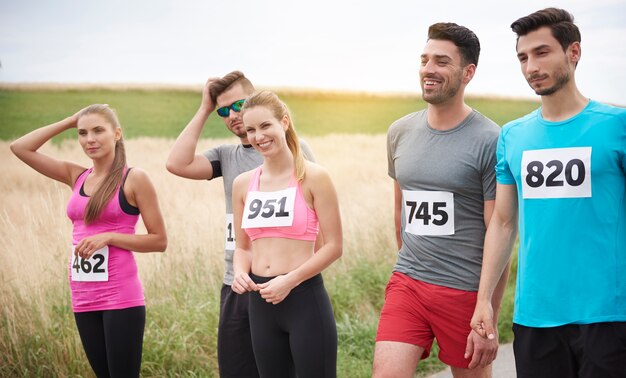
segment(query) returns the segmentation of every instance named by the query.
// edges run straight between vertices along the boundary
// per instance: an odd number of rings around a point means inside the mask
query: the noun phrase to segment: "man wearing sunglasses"
[[[220,299],[220,315],[218,329],[218,360],[220,377],[259,377],[252,349],[248,315],[248,294],[238,295],[231,290],[233,275],[233,255],[235,247],[232,207],[232,182],[239,174],[253,169],[261,165],[263,158],[249,143],[240,112],[246,98],[254,92],[254,87],[241,71],[234,71],[221,78],[209,78],[203,89],[202,100],[199,109],[179,136],[171,150],[166,165],[169,172],[181,177],[199,180],[210,180],[222,176],[224,185],[226,213],[225,244],[225,272]],[[222,118],[227,129],[240,138],[241,144],[225,144],[207,150],[200,154],[196,154],[196,148],[204,126],[209,116],[214,110]],[[301,145],[306,158],[315,161],[309,146],[301,141]]]
[[[399,249],[397,261],[387,287],[377,332],[373,368],[373,377],[413,377],[417,364],[428,356],[435,338],[440,348],[439,359],[450,366],[454,377],[491,377],[491,363],[498,347],[497,340],[488,340],[473,332],[466,322],[471,318],[475,305],[481,267],[484,236],[493,208],[495,193],[495,153],[499,129],[498,125],[464,103],[464,92],[475,73],[480,51],[479,40],[471,30],[453,23],[438,23],[430,26],[427,41],[421,56],[419,73],[423,99],[428,103],[427,108],[410,114],[393,123],[387,133],[388,173],[394,180],[396,238]],[[504,273],[494,297],[494,308],[498,308],[507,277]]]

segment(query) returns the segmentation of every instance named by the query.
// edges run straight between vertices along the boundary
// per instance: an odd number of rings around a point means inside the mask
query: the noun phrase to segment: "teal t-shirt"
[[[559,122],[550,122],[543,119],[540,109],[503,127],[498,141],[496,175],[498,184],[516,184],[518,196],[520,239],[514,323],[532,327],[550,327],[568,324],[584,324],[613,321],[626,321],[626,110],[591,101],[583,111],[572,118]]]

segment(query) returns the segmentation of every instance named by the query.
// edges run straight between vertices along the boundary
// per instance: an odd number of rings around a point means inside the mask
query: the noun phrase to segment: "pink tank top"
[[[315,241],[319,230],[319,224],[316,212],[308,206],[302,193],[301,183],[292,176],[286,190],[271,192],[259,192],[259,185],[262,167],[258,167],[250,180],[242,222],[242,227],[252,240],[263,238],[283,238],[308,241]],[[291,195],[295,188],[295,194]]]
[[[119,309],[145,305],[142,285],[139,279],[135,259],[131,251],[108,245],[108,251],[98,251],[88,260],[77,258],[71,252],[69,267],[69,275],[73,312],[80,312]],[[137,214],[129,214],[123,210],[120,201],[126,201],[121,188],[123,183],[102,211],[98,219],[87,226],[84,222],[84,215],[89,198],[84,193],[83,186],[86,179],[94,168],[90,168],[81,174],[77,180],[67,206],[67,215],[73,223],[73,246],[86,237],[105,232],[112,232],[130,234],[135,234],[135,226],[138,220],[138,209],[133,208]],[[128,171],[125,170],[123,182]]]

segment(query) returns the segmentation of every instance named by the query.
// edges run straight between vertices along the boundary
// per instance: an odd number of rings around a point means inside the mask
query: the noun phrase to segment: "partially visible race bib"
[[[235,250],[235,234],[233,222],[233,214],[231,213],[227,213],[226,216],[225,240],[225,249],[228,250]]]
[[[108,281],[109,248],[106,246],[96,251],[88,260],[74,255],[75,246],[72,247],[71,274],[71,281],[84,281],[95,282]]]
[[[403,190],[403,202],[405,217],[405,232],[417,235],[452,235],[455,233],[454,222],[454,198],[453,193],[440,191],[415,191]]]
[[[254,191],[248,192],[242,219],[242,228],[258,228],[271,227],[292,226],[294,217],[294,209],[296,188],[292,187],[283,190],[271,192],[266,192]]]
[[[570,198],[591,197],[591,157],[592,147],[574,147],[572,148],[561,148],[523,151],[521,165],[522,193],[524,199],[537,198]]]

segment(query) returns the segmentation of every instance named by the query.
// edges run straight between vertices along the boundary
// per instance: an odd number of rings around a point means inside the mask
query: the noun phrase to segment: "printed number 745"
[[[446,202],[432,202],[432,216],[429,210],[429,202],[420,202],[419,204],[415,201],[406,201],[406,206],[410,207],[410,211],[408,219],[408,223],[412,223],[413,219],[419,219],[423,220],[424,225],[428,225],[432,218],[432,223],[437,226],[441,226],[445,224],[448,220],[448,213],[441,208],[446,208]],[[433,219],[433,216],[439,216],[440,218]]]

